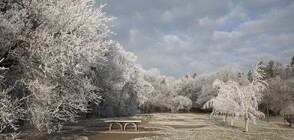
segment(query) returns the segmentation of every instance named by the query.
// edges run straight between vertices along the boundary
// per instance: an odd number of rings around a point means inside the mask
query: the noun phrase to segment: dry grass
[[[176,129],[190,128],[201,128],[206,126],[208,125],[167,125]]]
[[[283,121],[280,117],[280,121],[277,121],[268,123],[264,121],[258,121],[256,125],[249,123],[249,132],[243,132],[244,128],[244,123],[243,119],[236,119],[234,126],[230,126],[230,122],[224,122],[221,117],[214,117],[216,118],[206,119],[201,120],[199,119],[195,119],[192,121],[189,120],[190,123],[194,123],[196,126],[200,124],[204,125],[206,127],[190,128],[186,127],[185,129],[172,129],[167,132],[170,135],[163,137],[164,136],[158,137],[153,137],[153,139],[172,139],[170,140],[177,139],[189,140],[196,139],[251,139],[255,140],[264,139],[275,139],[279,140],[284,139],[294,139],[294,129],[289,128],[289,126],[283,125]]]

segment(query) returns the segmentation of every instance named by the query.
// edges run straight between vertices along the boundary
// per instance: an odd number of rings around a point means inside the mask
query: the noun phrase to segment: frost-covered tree
[[[138,98],[138,96],[146,95],[150,95],[154,90],[154,87],[149,82],[144,79],[145,70],[139,65],[137,65],[134,69],[133,74],[131,74],[132,83],[133,87],[134,95],[136,95],[136,98],[132,98],[132,99],[136,99],[136,103],[133,103],[133,107],[136,107],[138,110],[138,104],[142,104]]]
[[[268,105],[271,110],[276,111],[283,115],[285,115],[285,111],[286,107],[292,103],[294,99],[293,88],[293,86],[291,82],[291,79],[281,79],[278,75],[277,77],[267,80],[268,86],[267,90],[264,93],[264,99],[263,101]]]
[[[204,106],[204,108],[213,108],[213,110],[212,114],[226,114],[238,117],[244,117],[245,121],[245,132],[249,131],[248,130],[248,119],[255,121],[258,116],[264,116],[264,114],[258,110],[258,105],[259,103],[262,99],[262,93],[266,88],[267,84],[266,83],[263,79],[262,72],[264,72],[260,69],[260,65],[257,65],[253,71],[252,74],[253,81],[247,85],[241,85],[238,83],[234,81],[230,80],[228,82],[224,82],[220,80],[216,80],[213,84],[213,86],[218,88],[218,95],[207,102]]]
[[[217,79],[222,80],[220,81],[226,82],[230,80],[232,80],[236,82],[240,85],[248,85],[249,81],[247,79],[246,75],[240,71],[229,66],[226,66],[224,67],[216,73],[210,74],[205,76],[206,81],[202,86],[202,88],[201,93],[197,99],[197,103],[199,107],[201,107],[212,98],[217,96],[217,89],[215,88],[213,88],[213,82]]]
[[[145,100],[140,100],[145,102],[141,109],[144,112],[148,112],[159,111],[164,112],[169,111],[171,110],[171,106],[172,100],[176,95],[176,93],[174,89],[174,80],[173,78],[160,75],[160,72],[156,69],[152,69],[144,72],[144,80],[152,86],[152,87],[146,85],[148,90],[149,91],[144,94],[140,94],[140,99],[144,99]]]
[[[291,81],[293,80],[293,72],[291,64],[283,65],[282,64],[278,62],[274,63],[273,61],[269,61],[268,65],[262,68],[266,71],[266,76],[265,78],[268,84],[269,85],[267,89],[264,93],[264,97],[261,105],[260,106],[262,110],[267,113],[267,118],[268,122],[269,120],[270,111],[275,114],[280,114],[284,115],[286,112],[285,113],[285,108],[287,108],[289,114],[289,107],[288,107],[293,101],[293,85]],[[290,111],[291,113],[291,108]]]
[[[154,88],[151,83],[146,80],[145,77],[145,72],[146,72],[141,66],[139,67],[138,67],[140,71],[141,72],[137,74],[137,77],[135,81],[135,90],[137,94],[138,98],[137,99],[137,103],[138,101],[140,111],[145,112],[147,111],[148,112],[150,108],[150,96],[154,90]]]
[[[5,130],[8,129],[13,129],[15,132],[18,128],[18,123],[17,125],[18,119],[24,118],[24,110],[20,108],[21,103],[20,105],[19,99],[13,99],[9,93],[13,87],[14,86],[5,89],[0,86],[0,133]],[[0,67],[0,69],[1,73],[6,70],[8,69],[4,67]],[[0,83],[3,84],[3,80],[4,76],[3,77],[0,73]],[[4,60],[2,59],[1,58],[0,63]]]
[[[104,55],[104,59],[97,59],[97,63],[93,64],[91,67],[92,71],[88,74],[93,78],[93,84],[99,87],[103,101],[99,107],[93,103],[92,106],[93,117],[102,116],[115,116],[121,112],[125,112],[119,110],[122,102],[123,102],[123,98],[120,98],[122,94],[123,89],[126,84],[128,76],[127,69],[133,65],[135,60],[135,56],[130,53],[124,51],[122,47],[117,43],[113,41],[109,41],[106,49]]]
[[[173,112],[182,111],[189,111],[192,105],[192,103],[191,99],[190,99],[187,97],[182,96],[180,95],[181,96],[177,96],[172,99],[172,108],[171,108]]]
[[[239,106],[240,99],[239,99],[242,93],[240,93],[239,84],[231,80],[227,81],[226,83],[222,81],[217,79],[213,84],[213,87],[218,89],[218,95],[209,100],[204,106],[204,108],[213,108],[211,115],[217,114],[221,114],[233,116],[240,116],[241,114],[242,109],[240,105]]]
[[[177,95],[182,96],[188,97],[192,102],[192,107],[197,107],[196,101],[197,101],[199,95],[200,95],[203,85],[207,82],[206,75],[195,76],[195,74],[191,76],[188,76],[188,75],[179,80],[175,81],[175,87],[177,94]]]
[[[217,79],[219,79],[225,82],[229,80],[230,79],[232,79],[237,82],[241,85],[246,85],[249,83],[247,79],[245,74],[242,72],[229,66],[226,66],[222,68],[216,73],[199,75],[200,76],[193,75],[191,76],[187,75],[183,78],[175,82],[175,88],[177,92],[177,95],[185,96],[191,99],[192,101],[192,108],[195,109],[199,108],[198,109],[202,108],[204,104],[212,98],[216,96],[217,96],[217,90],[213,87],[212,83]]]
[[[196,103],[197,107],[200,108],[209,100],[217,95],[217,90],[212,86],[213,80],[214,82],[217,78],[215,73],[211,74],[207,74],[199,76],[199,80],[196,81],[202,81],[200,85],[201,85],[201,89],[198,94],[199,94],[197,99],[195,103]]]
[[[100,62],[105,59],[104,54],[108,43],[107,36],[110,31],[106,24],[111,18],[105,17],[105,14],[101,11],[103,6],[97,9],[93,8],[95,0],[85,0],[81,1],[69,0],[59,0],[55,1],[39,0],[17,0],[3,3],[6,10],[1,10],[0,20],[1,38],[0,49],[3,53],[4,61],[11,59],[21,68],[21,82],[25,88],[24,92],[20,93],[25,100],[24,108],[26,111],[26,117],[34,126],[40,130],[45,130],[49,133],[53,131],[61,128],[62,122],[67,121],[73,121],[78,117],[80,112],[86,112],[88,103],[89,102],[99,103],[98,87],[92,84],[93,82],[87,73],[91,70],[91,66]]]
[[[151,85],[144,80],[144,70],[140,65],[136,63],[137,58],[133,53],[125,51],[120,44],[113,41],[109,41],[108,46],[106,51],[105,49],[105,58],[102,62],[92,66],[92,70],[90,74],[94,81],[94,85],[98,86],[100,90],[102,99],[103,100],[100,106],[92,106],[92,110],[94,117],[97,116],[107,117],[114,116],[119,116],[130,115],[136,113],[138,109],[138,96],[142,97],[147,92],[148,92]]]

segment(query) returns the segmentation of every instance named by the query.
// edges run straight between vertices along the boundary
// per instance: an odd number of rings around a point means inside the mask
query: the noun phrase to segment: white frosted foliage
[[[172,100],[172,111],[174,112],[182,110],[186,110],[189,111],[192,105],[192,103],[191,99],[190,99],[187,97],[186,97],[179,95],[181,96],[174,97]]]
[[[110,32],[106,24],[111,18],[106,17],[102,11],[103,5],[99,8],[93,8],[95,0],[81,0],[83,1],[67,0],[50,1],[44,0],[21,0],[17,2],[7,2],[10,8],[0,14],[1,35],[5,38],[4,50],[9,50],[8,55],[16,59],[22,70],[22,73],[20,82],[27,88],[28,92],[24,93],[26,108],[26,115],[29,121],[38,129],[49,133],[60,129],[64,121],[73,121],[78,117],[80,113],[87,111],[88,102],[99,103],[100,97],[98,92],[99,90],[97,86],[92,85],[92,79],[86,75],[91,70],[91,66],[104,58],[104,53],[108,45],[107,37]]]
[[[7,128],[12,128],[13,130],[17,130],[18,128],[17,122],[19,118],[23,118],[24,112],[24,110],[20,108],[19,100],[17,99],[13,99],[8,93],[14,88],[12,87],[11,87],[7,89],[3,89],[0,87],[0,125],[0,132]],[[3,77],[4,76],[0,75],[0,83],[4,82],[3,81]],[[0,67],[0,71],[6,70],[8,69],[4,67]],[[3,60],[4,59],[0,59],[0,64]]]

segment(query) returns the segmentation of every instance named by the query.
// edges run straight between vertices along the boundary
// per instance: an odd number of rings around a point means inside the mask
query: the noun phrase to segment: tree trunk
[[[231,126],[233,126],[234,122],[234,117],[232,117],[231,122]]]
[[[243,132],[248,132],[248,121],[249,117],[247,116],[249,116],[248,109],[248,105],[246,105],[245,110],[245,131]],[[249,104],[248,102],[247,104]]]
[[[227,120],[227,113],[224,117],[224,122],[228,121]]]
[[[269,122],[269,104],[267,102],[267,108],[266,106],[267,112],[267,122]]]
[[[248,117],[247,116],[249,115],[246,115],[245,120],[245,131],[243,132],[248,132]]]

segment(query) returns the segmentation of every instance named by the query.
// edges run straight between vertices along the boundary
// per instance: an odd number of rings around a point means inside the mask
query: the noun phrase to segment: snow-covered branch
[[[1,12],[0,18],[1,32],[1,38],[3,38],[3,43],[0,47],[1,51],[5,51],[5,55],[4,59],[13,59],[21,69],[21,78],[20,80],[28,92],[24,92],[25,113],[30,122],[40,130],[50,132],[60,129],[63,121],[73,121],[78,117],[80,113],[88,111],[88,103],[91,102],[98,104],[100,102],[99,89],[95,84],[94,86],[92,77],[88,77],[88,74],[91,70],[92,65],[97,63],[104,58],[105,50],[107,50],[108,43],[107,39],[110,32],[106,23],[113,18],[106,17],[102,11],[103,5],[99,9],[94,8],[94,0],[75,1],[71,0],[49,1],[45,0],[21,0],[16,2],[9,1],[6,6],[9,7],[5,12]]]

